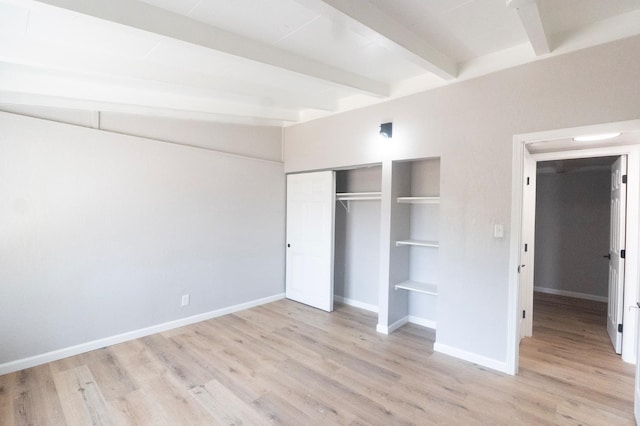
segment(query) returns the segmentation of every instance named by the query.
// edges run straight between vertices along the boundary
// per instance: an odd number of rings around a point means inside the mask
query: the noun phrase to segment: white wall
[[[0,365],[27,357],[283,293],[284,287],[285,182],[282,163],[222,154],[208,150],[111,133],[0,112],[0,324]],[[274,146],[281,135],[266,128],[264,133],[254,129],[246,132],[251,138],[244,146],[263,143]],[[243,130],[221,126],[211,138],[230,139]],[[189,293],[191,305],[180,307],[181,295]]]
[[[387,165],[390,159],[441,157],[440,251],[439,256],[440,278],[437,304],[438,346],[487,360],[494,365],[506,365],[507,345],[509,240],[512,147],[514,134],[636,119],[640,116],[640,37],[636,37],[536,62],[412,96],[286,128],[284,154],[286,172],[343,167],[355,164],[382,162]],[[381,141],[376,135],[378,124],[393,120],[394,134],[393,140]],[[500,239],[493,238],[493,224],[505,224],[505,237]]]
[[[610,171],[605,169],[560,173],[538,173],[537,180],[535,254],[535,286],[544,288],[607,298],[608,293],[608,260],[601,256],[608,254],[610,218]]]
[[[0,103],[0,110],[27,116],[100,129],[107,131],[196,147],[276,161],[282,161],[282,129],[277,127],[256,126],[164,118],[109,112],[98,112],[68,109]]]

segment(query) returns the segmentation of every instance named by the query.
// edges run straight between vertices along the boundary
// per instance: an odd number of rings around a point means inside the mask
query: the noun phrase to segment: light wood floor
[[[604,425],[633,424],[633,367],[622,362],[612,351],[605,332],[603,304],[578,301],[579,310],[570,299],[537,297],[534,337],[522,343],[519,375],[514,378],[433,352],[434,331],[409,324],[388,337],[375,332],[375,315],[342,305],[332,315],[285,300],[0,377],[0,425],[54,425],[127,424],[148,425],[275,424],[298,425],[318,424],[383,425],[408,424],[599,424]]]

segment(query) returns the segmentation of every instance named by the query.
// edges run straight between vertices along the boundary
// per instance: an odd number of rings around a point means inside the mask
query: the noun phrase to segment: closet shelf
[[[369,200],[381,200],[381,192],[354,192],[352,193],[336,193],[336,201],[348,201]]]
[[[397,203],[412,204],[440,204],[440,196],[433,197],[435,196],[415,196],[413,197],[397,197]]]
[[[399,240],[397,241],[396,242],[396,246],[412,246],[429,247],[433,247],[438,248],[439,246],[439,242],[435,241],[417,240]]]
[[[395,285],[395,290],[401,289],[403,290],[412,291],[425,294],[434,295],[438,295],[437,289],[437,285],[435,284],[418,282],[416,281],[409,280],[401,282]]]

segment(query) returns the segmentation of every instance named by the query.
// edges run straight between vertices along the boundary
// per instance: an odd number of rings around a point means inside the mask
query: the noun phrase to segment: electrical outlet
[[[188,306],[190,303],[190,298],[189,294],[184,294],[186,295],[182,295],[181,304],[181,306]]]
[[[494,237],[497,238],[503,238],[504,236],[504,225],[500,224],[495,224],[494,227]]]

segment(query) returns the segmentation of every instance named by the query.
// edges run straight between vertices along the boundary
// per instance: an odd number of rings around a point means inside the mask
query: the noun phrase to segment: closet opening
[[[380,251],[381,189],[382,169],[381,164],[344,170],[335,171],[336,187],[334,252],[334,301],[378,313],[378,294]]]

